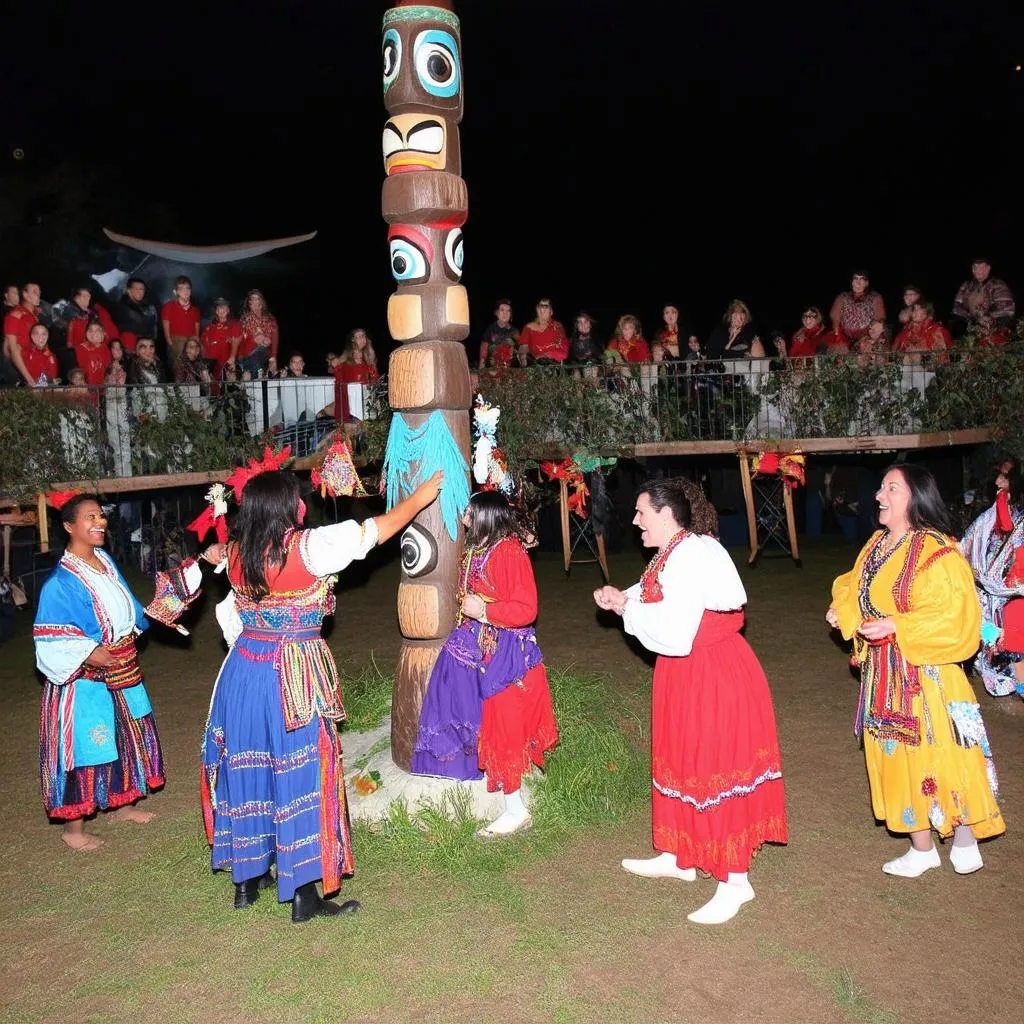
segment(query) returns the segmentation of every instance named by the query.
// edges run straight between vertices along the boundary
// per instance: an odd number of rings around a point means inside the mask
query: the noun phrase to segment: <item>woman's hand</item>
[[[218,565],[226,559],[227,555],[227,544],[219,543],[210,546],[202,553],[201,557],[212,565]]]
[[[834,607],[829,607],[825,616],[826,621],[830,627],[837,629],[840,627],[839,617]]]
[[[611,611],[619,615],[623,614],[627,598],[624,592],[608,584],[594,592],[594,601],[601,610]]]
[[[464,617],[476,620],[482,620],[485,616],[486,605],[482,598],[475,594],[467,594],[462,603],[462,613]]]
[[[86,664],[91,666],[104,668],[115,664],[116,660],[109,650],[105,647],[101,645],[97,645],[90,653],[86,659]]]
[[[864,621],[858,629],[857,632],[869,640],[880,640],[888,636],[895,634],[896,629],[895,620],[891,617],[886,617],[881,619]]]

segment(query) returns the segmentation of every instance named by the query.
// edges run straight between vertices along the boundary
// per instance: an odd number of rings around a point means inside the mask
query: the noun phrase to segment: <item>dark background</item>
[[[746,299],[762,329],[795,330],[804,304],[827,305],[857,266],[867,267],[894,315],[904,282],[917,282],[945,316],[975,254],[990,253],[995,269],[1024,298],[1019,140],[1024,91],[1024,4],[926,2],[779,4],[461,0],[466,112],[462,125],[463,171],[470,191],[466,276],[472,307],[471,357],[496,295],[512,296],[517,325],[529,319],[537,296],[549,294],[567,328],[581,305],[595,312],[606,337],[619,313],[637,312],[652,337],[665,301],[680,305],[705,337],[734,295]],[[216,292],[238,300],[249,286],[262,287],[282,322],[283,348],[302,348],[312,369],[352,326],[365,325],[386,352],[385,308],[392,285],[380,212],[382,103],[379,40],[383,2],[241,4],[224,0],[205,9],[184,4],[24,6],[4,23],[0,179],[0,268],[5,279],[37,278],[52,301],[92,273],[132,268],[141,256],[106,245],[100,229],[197,245],[320,231],[314,242],[233,267],[192,272],[204,314]],[[142,271],[162,301],[177,269],[151,260]]]

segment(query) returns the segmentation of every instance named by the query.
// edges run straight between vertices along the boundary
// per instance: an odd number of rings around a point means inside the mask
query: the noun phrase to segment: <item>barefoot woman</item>
[[[40,750],[42,795],[48,816],[65,821],[63,841],[75,850],[95,850],[103,841],[85,830],[85,819],[103,809],[115,819],[146,823],[153,815],[133,805],[164,782],[162,756],[152,710],[136,657],[135,636],[149,626],[143,612],[110,556],[103,549],[107,520],[95,497],[79,494],[63,505],[60,515],[69,540],[63,557],[42,588],[34,629],[37,666],[46,678],[43,689]]]

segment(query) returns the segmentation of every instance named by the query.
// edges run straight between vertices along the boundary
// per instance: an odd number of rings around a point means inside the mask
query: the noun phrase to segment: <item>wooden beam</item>
[[[740,452],[738,455],[742,488],[747,521],[750,552],[748,560],[748,565],[753,565],[757,558],[759,551],[755,501],[752,484],[749,457],[746,452]]]

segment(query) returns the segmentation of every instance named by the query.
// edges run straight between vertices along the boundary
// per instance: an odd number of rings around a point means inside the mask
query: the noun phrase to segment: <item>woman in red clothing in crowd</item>
[[[224,368],[229,362],[234,363],[237,357],[242,338],[242,329],[240,323],[231,317],[230,303],[224,298],[217,298],[214,303],[212,319],[203,331],[201,339],[202,354],[210,366],[210,375],[215,382],[222,378]]]
[[[107,340],[119,337],[119,331],[108,311],[101,304],[92,302],[91,290],[83,286],[75,290],[71,301],[65,309],[65,315],[68,319],[66,342],[68,349],[75,350],[83,341],[89,323],[97,318],[103,326]]]
[[[237,356],[243,372],[247,371],[255,378],[264,369],[269,376],[276,375],[279,344],[279,330],[277,320],[269,310],[263,292],[253,288],[246,296],[243,313],[240,319],[241,339],[237,351]]]
[[[637,317],[631,314],[620,316],[614,334],[605,351],[606,359],[631,363],[647,363],[651,361],[651,354],[647,341],[643,338],[641,323]],[[609,357],[607,353],[616,353]]]
[[[36,387],[59,384],[57,358],[48,346],[49,331],[45,325],[37,323],[31,327],[29,336],[30,345],[23,356],[24,364]]]
[[[79,367],[84,371],[87,384],[91,387],[98,387],[104,385],[107,370],[112,361],[105,329],[98,318],[89,322],[82,340],[75,349],[76,359]]]
[[[922,354],[931,353],[941,353],[933,357],[933,362],[948,362],[948,356],[944,355],[952,348],[952,339],[949,331],[934,319],[934,308],[931,302],[920,300],[913,304],[911,311],[911,322],[898,333],[892,347],[892,351],[903,355],[905,363],[918,363],[922,362]]]
[[[349,332],[346,338],[344,348],[333,371],[344,384],[360,383],[366,385],[375,383],[379,377],[376,354],[370,337],[366,329],[358,328]]]
[[[793,335],[787,349],[787,355],[791,358],[810,358],[822,353],[826,349],[828,336],[824,326],[822,314],[819,308],[813,306],[807,308],[802,315],[802,326]]]
[[[527,362],[540,363],[564,363],[568,356],[569,350],[568,338],[562,324],[553,318],[553,308],[549,299],[543,298],[536,304],[536,319],[525,326],[519,336],[519,358],[521,365],[526,366]]]
[[[521,795],[521,777],[535,765],[543,767],[545,753],[557,745],[558,733],[546,671],[533,627],[538,609],[536,581],[509,499],[496,490],[474,493],[462,520],[466,528],[466,550],[460,582],[461,609],[455,629],[450,634],[432,672],[421,713],[419,730],[411,767],[413,773],[465,780],[486,776],[488,792],[503,791],[504,813],[477,834],[483,837],[507,835],[529,827],[531,819]]]

